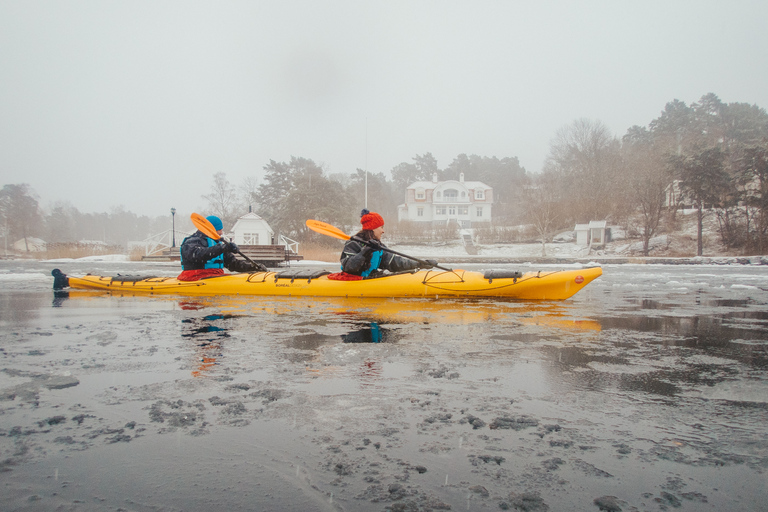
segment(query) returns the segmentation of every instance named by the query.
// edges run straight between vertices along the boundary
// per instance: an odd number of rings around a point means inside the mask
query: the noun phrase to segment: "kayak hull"
[[[175,278],[159,277],[132,280],[116,277],[88,275],[81,277],[68,277],[69,288],[99,290],[121,293],[156,295],[212,296],[217,295],[266,296],[368,297],[494,297],[527,300],[563,300],[572,296],[602,274],[600,266],[591,268],[529,272],[513,278],[488,278],[479,272],[460,270],[451,271],[425,270],[360,281],[339,281],[328,279],[327,275],[311,278],[295,278],[287,279],[274,272],[263,272],[225,275],[196,281],[180,281]]]

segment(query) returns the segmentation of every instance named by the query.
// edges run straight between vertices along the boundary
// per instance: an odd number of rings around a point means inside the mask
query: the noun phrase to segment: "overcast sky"
[[[690,104],[711,91],[725,102],[745,102],[768,108],[768,4],[765,0],[563,1],[319,1],[66,1],[0,0],[0,184],[27,183],[38,193],[43,208],[65,199],[83,212],[104,212],[121,205],[137,214],[164,215],[174,206],[183,214],[205,210],[205,195],[216,172],[224,172],[236,186],[251,175],[262,181],[264,164],[297,156],[314,160],[331,173],[352,173],[358,168],[387,173],[400,162],[410,162],[415,155],[431,152],[443,169],[460,153],[518,158],[528,172],[539,172],[555,131],[581,117],[602,121],[620,138],[631,125],[648,125],[673,98]]]

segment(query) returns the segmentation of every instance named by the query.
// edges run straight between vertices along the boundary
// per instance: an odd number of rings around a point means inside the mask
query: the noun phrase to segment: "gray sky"
[[[581,117],[602,121],[619,137],[632,125],[648,125],[673,98],[692,103],[711,91],[725,102],[747,102],[768,108],[768,1],[638,1],[287,1],[66,1],[0,0],[0,184],[30,183],[45,206],[66,199],[83,212],[108,211],[118,204],[138,214],[163,215],[174,205],[182,214],[205,209],[204,195],[217,172],[224,172],[236,186],[250,175],[262,180],[264,164],[296,156],[313,159],[329,172],[353,172],[357,167],[383,173],[418,154],[433,153],[442,169],[461,153],[517,158],[529,172],[539,172],[555,131]]]

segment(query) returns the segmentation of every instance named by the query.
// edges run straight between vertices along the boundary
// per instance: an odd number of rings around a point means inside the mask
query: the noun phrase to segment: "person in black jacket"
[[[340,260],[343,273],[353,276],[359,276],[364,279],[381,276],[384,271],[399,272],[423,268],[431,268],[438,263],[432,260],[421,262],[399,256],[385,250],[386,246],[380,241],[384,231],[384,219],[377,213],[363,209],[361,213],[361,220],[362,230],[347,241],[342,252]]]
[[[213,240],[199,230],[183,240],[180,249],[182,273],[176,278],[183,281],[192,281],[224,274],[223,267],[233,272],[246,272],[267,271],[266,267],[258,263],[235,259],[234,253],[238,252],[238,246],[231,242]],[[217,216],[210,216],[206,218],[213,226],[220,236],[223,232],[223,223]]]

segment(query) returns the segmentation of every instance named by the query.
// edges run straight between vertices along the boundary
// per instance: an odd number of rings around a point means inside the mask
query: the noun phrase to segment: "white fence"
[[[165,251],[172,248],[175,240],[175,247],[179,247],[183,239],[192,234],[187,232],[176,230],[167,230],[140,241],[132,241],[128,243],[128,251],[139,249],[143,250],[145,256],[150,256],[160,254]]]

